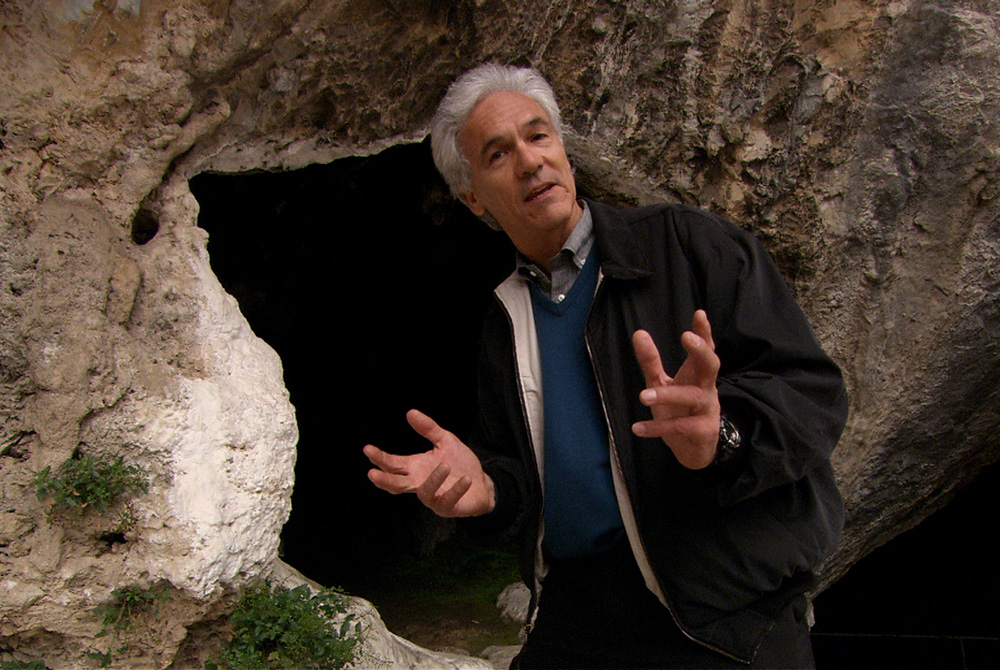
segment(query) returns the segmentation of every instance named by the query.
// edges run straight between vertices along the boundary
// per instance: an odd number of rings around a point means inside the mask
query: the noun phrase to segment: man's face
[[[489,211],[520,251],[536,262],[546,263],[560,249],[583,212],[576,199],[576,188],[568,158],[547,114],[535,101],[519,93],[499,92],[489,96],[478,104],[459,135],[459,144],[471,167],[472,189],[461,198],[478,217]]]

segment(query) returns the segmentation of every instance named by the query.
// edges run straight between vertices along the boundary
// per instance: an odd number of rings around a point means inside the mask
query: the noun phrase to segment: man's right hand
[[[697,310],[692,320],[692,330],[682,334],[681,343],[689,355],[673,378],[668,376],[664,370],[659,352],[653,339],[646,331],[637,330],[632,337],[637,359],[644,373],[646,387],[640,394],[640,402],[651,408],[652,420],[636,422],[633,426],[633,432],[640,437],[660,437],[684,467],[700,470],[715,461],[720,427],[720,405],[718,397],[717,380],[720,364],[715,348],[707,315],[704,310]]]
[[[364,453],[375,467],[369,471],[368,477],[377,487],[393,494],[415,493],[422,503],[438,515],[446,518],[478,516],[491,512],[495,504],[495,493],[492,480],[485,473],[477,456],[452,433],[443,429],[427,415],[413,409],[407,413],[407,421],[416,432],[433,443],[433,448],[429,451],[412,455],[396,455],[388,453],[372,445],[365,445]]]

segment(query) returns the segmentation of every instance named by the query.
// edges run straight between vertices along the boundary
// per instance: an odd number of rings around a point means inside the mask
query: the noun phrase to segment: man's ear
[[[482,217],[486,210],[485,205],[478,200],[472,191],[468,191],[460,196],[460,198],[465,205],[472,211],[472,213],[478,217]]]
[[[485,206],[476,197],[471,191],[459,196],[462,201],[472,212],[476,216],[487,224],[492,229],[496,231],[503,231],[496,219],[487,211]]]

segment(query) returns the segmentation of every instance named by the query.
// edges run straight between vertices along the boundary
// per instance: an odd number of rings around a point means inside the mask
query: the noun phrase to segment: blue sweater
[[[591,253],[571,289],[561,302],[557,304],[532,285],[531,293],[536,332],[540,349],[544,406],[544,442],[545,530],[543,548],[547,556],[558,559],[591,555],[609,549],[623,533],[623,525],[617,503],[611,471],[608,429],[584,337],[584,329],[597,285],[599,262],[595,253]]]

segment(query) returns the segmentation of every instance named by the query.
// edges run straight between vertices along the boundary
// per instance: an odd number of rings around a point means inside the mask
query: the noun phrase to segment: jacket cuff
[[[470,531],[480,533],[494,533],[506,531],[515,524],[522,505],[520,491],[515,478],[509,473],[501,469],[494,469],[483,468],[487,475],[492,479],[494,486],[495,503],[492,511],[485,515],[470,518],[464,521]]]

